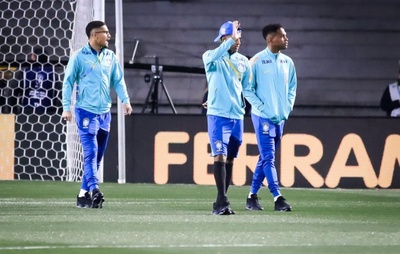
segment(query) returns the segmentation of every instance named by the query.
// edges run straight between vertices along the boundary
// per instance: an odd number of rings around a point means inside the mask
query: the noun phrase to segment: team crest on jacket
[[[266,122],[262,124],[263,135],[264,134],[268,134],[269,132],[269,124]]]
[[[83,126],[83,128],[86,128],[84,129],[88,128],[89,124],[89,118],[84,118],[82,122]]]
[[[238,70],[240,73],[244,73],[246,69],[245,65],[242,61],[238,63]]]
[[[222,150],[223,144],[222,146],[222,141],[218,140],[216,141],[215,142],[215,146],[217,150],[217,152],[221,152]]]

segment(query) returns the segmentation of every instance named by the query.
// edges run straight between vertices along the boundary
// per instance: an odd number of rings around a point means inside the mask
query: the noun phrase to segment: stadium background
[[[366,149],[371,156],[375,171],[378,175],[386,137],[399,132],[395,127],[398,119],[384,119],[384,112],[379,109],[379,99],[386,85],[396,80],[399,67],[398,63],[400,52],[398,45],[400,38],[399,16],[400,4],[394,0],[372,1],[345,1],[335,0],[328,3],[310,0],[296,1],[261,0],[243,1],[195,1],[123,1],[125,75],[129,92],[136,114],[140,114],[151,86],[143,80],[146,74],[154,75],[150,70],[156,56],[163,67],[163,80],[180,116],[173,116],[166,97],[161,93],[159,104],[161,115],[151,115],[151,122],[146,122],[146,117],[138,115],[127,119],[127,175],[131,182],[151,182],[155,148],[154,135],[158,132],[172,129],[189,132],[205,131],[205,117],[201,115],[201,103],[206,85],[201,58],[202,52],[217,45],[213,41],[220,25],[227,20],[238,19],[242,23],[243,33],[241,52],[249,57],[266,46],[259,32],[264,25],[273,22],[283,23],[289,38],[289,48],[285,51],[296,63],[299,87],[292,123],[288,122],[287,135],[302,128],[303,132],[317,135],[327,145],[333,144],[328,157],[333,158],[341,138],[350,133],[356,133],[365,138],[375,135],[371,142],[366,142]],[[7,58],[16,47],[10,44],[9,37],[22,31],[13,27],[13,22],[3,22],[7,10],[2,10],[1,62],[19,68],[24,56],[19,54],[16,61],[7,62]],[[109,149],[105,159],[105,181],[115,181],[116,155],[116,99],[114,94],[114,125]],[[68,42],[64,41],[53,53],[50,58],[62,80],[61,66],[66,64],[68,52]],[[115,22],[114,1],[106,1],[106,22],[112,34],[111,49],[115,50]],[[51,163],[46,170],[59,171],[64,165],[58,162],[64,155],[49,151]],[[24,162],[24,154],[17,154],[21,146],[35,146],[34,140],[37,135],[21,137],[31,142],[16,143],[16,155]],[[173,179],[169,182],[192,182],[192,165],[185,164],[186,177]],[[40,144],[55,150],[60,149],[60,138],[48,135],[49,142]],[[28,159],[20,167],[25,171],[43,161]],[[319,166],[321,175],[326,175],[332,161],[327,160]],[[364,187],[358,179],[351,179],[344,187]],[[310,185],[297,174],[295,183],[305,187]],[[138,46],[133,64],[129,64],[136,42]],[[39,124],[58,122],[57,117],[52,117]],[[52,40],[44,41],[39,37],[38,42],[42,45],[52,44]],[[150,125],[160,127],[157,131],[146,132]],[[398,176],[398,159],[393,166]],[[338,126],[338,129],[327,128],[332,132],[325,131],[328,126]],[[247,118],[247,133],[252,131]],[[141,129],[135,129],[135,125],[144,124]],[[26,122],[38,122],[34,119],[27,118]],[[138,163],[136,157],[149,164]],[[37,174],[35,167],[29,174]],[[398,183],[394,181],[391,187],[396,187]],[[27,178],[18,174],[17,179]],[[137,142],[134,137],[144,138]],[[57,127],[55,132],[63,131]]]

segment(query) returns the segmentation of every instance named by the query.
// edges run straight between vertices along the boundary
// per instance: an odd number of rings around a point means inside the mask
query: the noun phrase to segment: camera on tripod
[[[160,77],[155,77],[158,76],[162,73],[163,66],[159,66],[159,64],[157,68],[157,65],[151,65],[151,71],[157,76],[152,77],[154,78],[158,78]],[[149,74],[145,74],[144,77],[144,82],[146,83],[150,83],[151,81],[151,75]]]
[[[146,110],[150,113],[158,114],[159,102],[159,86],[160,84],[168,100],[170,106],[174,114],[177,114],[177,112],[168,91],[163,81],[163,77],[162,73],[163,69],[163,66],[159,65],[159,60],[157,56],[151,56],[155,58],[155,64],[151,66],[151,70],[153,73],[153,77],[149,74],[144,74],[144,79],[145,83],[151,83],[142,111],[144,114]]]

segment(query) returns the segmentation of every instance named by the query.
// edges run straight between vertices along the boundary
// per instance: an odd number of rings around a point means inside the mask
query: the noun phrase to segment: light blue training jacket
[[[297,79],[295,67],[292,59],[283,53],[272,53],[268,47],[264,50],[259,52],[250,59],[250,63],[252,72],[252,78],[245,88],[244,93],[245,97],[252,106],[252,113],[260,117],[268,119],[274,123],[279,124],[283,121],[288,119],[290,113],[293,109],[296,95],[297,83]]]
[[[106,113],[110,110],[112,102],[110,91],[112,85],[117,95],[122,101],[122,103],[128,103],[130,102],[125,83],[122,69],[113,51],[103,48],[99,53],[92,49],[89,43],[74,53],[69,60],[65,73],[62,91],[62,102],[64,111],[71,111],[71,99],[74,83],[77,83],[76,103],[76,107],[80,108],[95,114],[102,114]]]
[[[203,54],[202,59],[204,64],[208,86],[207,111],[207,115],[212,115],[234,119],[243,119],[245,104],[243,93],[244,84],[249,81],[250,75],[251,75],[249,62],[246,56],[236,52],[231,55],[227,52],[235,42],[231,37],[229,39],[221,43],[216,49],[207,51]]]

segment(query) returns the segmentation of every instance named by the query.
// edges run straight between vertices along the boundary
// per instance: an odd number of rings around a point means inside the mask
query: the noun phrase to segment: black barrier
[[[286,124],[281,146],[276,159],[276,163],[282,186],[290,187],[337,188],[400,188],[400,173],[399,169],[400,157],[400,119],[384,118],[351,118],[291,117]],[[144,115],[131,116],[126,118],[126,171],[127,182],[138,183],[155,183],[159,184],[180,183],[212,185],[214,181],[212,173],[212,159],[209,155],[209,149],[206,125],[206,117],[201,115]],[[258,156],[256,141],[250,117],[246,117],[244,139],[239,156],[235,161],[233,180],[233,185],[249,185]],[[116,122],[114,120],[108,149],[105,158],[105,170],[104,177],[105,181],[117,182],[117,133]]]

